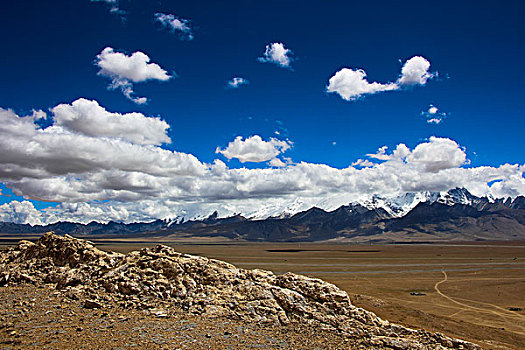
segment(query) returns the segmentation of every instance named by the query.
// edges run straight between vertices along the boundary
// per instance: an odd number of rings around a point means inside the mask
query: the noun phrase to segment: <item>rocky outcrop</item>
[[[39,286],[47,285],[62,291],[69,297],[82,303],[87,308],[103,308],[106,301],[115,301],[125,308],[142,308],[166,318],[168,307],[177,307],[205,317],[228,317],[250,322],[260,322],[278,325],[298,322],[344,334],[355,344],[365,348],[418,349],[478,349],[476,345],[425,331],[410,329],[384,321],[372,313],[354,306],[346,292],[322,280],[289,273],[276,275],[269,271],[241,269],[222,261],[178,253],[170,247],[159,245],[126,254],[109,253],[99,250],[88,242],[67,236],[58,236],[53,233],[47,233],[35,243],[24,241],[0,254],[0,285],[5,286],[29,283]]]

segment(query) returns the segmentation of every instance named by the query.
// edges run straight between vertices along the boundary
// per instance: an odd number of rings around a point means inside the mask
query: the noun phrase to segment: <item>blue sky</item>
[[[22,118],[39,109],[48,115],[39,125],[57,125],[59,117],[49,110],[60,104],[71,104],[80,98],[96,102],[109,113],[139,112],[148,120],[158,117],[170,125],[165,134],[172,142],[155,144],[159,148],[193,156],[204,165],[219,159],[230,169],[273,169],[277,172],[298,171],[297,163],[325,165],[334,169],[348,169],[360,159],[379,164],[393,159],[369,156],[385,145],[389,155],[401,143],[413,152],[418,145],[438,145],[430,139],[455,141],[460,158],[443,151],[444,163],[455,156],[458,160],[442,171],[474,169],[484,166],[498,169],[503,165],[525,165],[522,137],[525,126],[523,99],[525,25],[522,20],[525,5],[516,1],[375,1],[371,2],[325,1],[261,1],[187,2],[138,0],[76,1],[10,1],[2,10],[0,23],[3,53],[0,57],[0,106]],[[97,201],[109,201],[130,211],[140,199],[131,194],[118,194],[119,186],[102,186],[104,193],[83,189],[71,197],[54,193],[49,188],[60,179],[64,192],[74,179],[85,186],[96,180],[85,180],[101,169],[90,169],[85,157],[56,155],[57,162],[83,163],[80,167],[34,173],[42,167],[34,156],[22,161],[22,155],[14,152],[0,160],[8,170],[0,175],[2,193],[11,194],[12,189],[19,197],[0,196],[4,212],[13,212],[13,201],[29,200],[39,209],[57,204],[98,206]],[[315,193],[305,192],[305,183],[295,192],[277,187],[246,189],[236,181],[228,201],[249,200],[238,208],[255,205],[255,198],[315,201],[335,191],[355,196],[384,188],[365,185],[370,190],[325,188]],[[523,194],[523,170],[518,167],[514,172],[505,170],[473,182],[472,176],[438,185],[433,178],[427,190],[443,190],[452,185],[464,185],[479,193],[500,196]],[[134,80],[113,70],[102,72],[100,55],[107,46],[127,57],[138,51],[146,55],[170,78],[165,80],[143,76]],[[327,92],[330,78],[343,69],[365,71],[368,83],[397,84],[395,90],[364,94],[347,101],[336,92]],[[149,198],[162,206],[184,208],[189,201],[225,205],[217,197],[180,188],[176,194],[159,194]],[[412,84],[400,84],[402,66],[418,55],[430,63],[427,80]],[[259,60],[268,45],[283,43],[291,60],[289,67]],[[245,158],[250,145],[259,152],[274,151],[286,170],[268,164],[268,154]],[[138,104],[125,96],[121,87],[110,89],[112,81],[132,88],[135,97],[147,97],[148,103]],[[158,12],[186,24],[185,30],[170,27],[155,19]],[[228,89],[227,81],[240,76],[250,83]],[[128,166],[109,164],[103,171],[127,172]],[[85,135],[84,127],[68,126],[67,132]],[[158,217],[166,214],[162,212],[136,215],[141,218]],[[507,184],[492,189],[486,184],[495,180]],[[395,188],[400,191],[416,189],[403,183]],[[96,181],[105,184],[107,173],[100,173]],[[256,134],[261,137],[250,144],[242,143]],[[13,135],[13,129],[4,128],[2,137]],[[14,166],[33,169],[15,174]],[[76,213],[66,217],[81,220],[83,214]],[[108,136],[89,131],[90,138]],[[149,183],[151,192],[160,193],[158,187]],[[132,220],[136,216],[116,217],[111,219]],[[6,220],[30,221],[7,215]],[[86,128],[94,121],[85,118]],[[379,178],[391,176],[378,171]],[[233,142],[240,135],[237,149]],[[428,114],[433,105],[438,111]],[[442,148],[430,154],[441,154]]]

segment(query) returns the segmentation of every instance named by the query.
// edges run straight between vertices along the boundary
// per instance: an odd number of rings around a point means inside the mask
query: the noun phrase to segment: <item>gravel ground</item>
[[[40,288],[29,285],[17,287],[0,287],[0,349],[191,349],[342,349],[363,348],[356,344],[351,344],[349,340],[338,334],[313,327],[295,324],[287,326],[273,326],[253,324],[220,318],[213,319],[186,314],[178,309],[163,308],[148,310],[125,309],[110,302],[99,308],[89,309],[80,301],[71,300],[55,290],[52,286]]]

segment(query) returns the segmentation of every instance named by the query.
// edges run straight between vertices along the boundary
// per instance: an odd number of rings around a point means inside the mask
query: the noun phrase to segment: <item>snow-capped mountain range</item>
[[[458,188],[447,191],[435,192],[410,192],[399,195],[389,196],[374,195],[357,198],[346,195],[339,195],[329,196],[319,201],[297,198],[291,201],[282,201],[278,203],[273,202],[251,211],[241,212],[233,212],[226,210],[217,209],[219,218],[223,218],[235,215],[240,215],[250,220],[261,220],[271,218],[288,218],[298,213],[314,207],[329,211],[335,210],[342,206],[351,206],[360,205],[370,210],[377,209],[384,209],[392,218],[398,218],[404,216],[420,203],[439,203],[448,205],[461,204],[474,206],[480,203],[492,203],[496,200],[490,197],[477,197],[473,195],[467,190],[463,188]],[[185,217],[184,220],[201,220],[211,215],[211,212]],[[183,219],[180,217],[173,219],[178,222]]]
[[[171,219],[156,220],[151,222],[126,223],[110,222],[106,223],[92,222],[86,224],[67,222],[31,226],[27,224],[0,223],[0,232],[7,234],[32,234],[53,231],[62,234],[66,233],[82,237],[146,237],[152,235],[156,237],[180,237],[206,239],[213,238],[252,241],[313,241],[336,240],[391,242],[398,241],[489,240],[525,239],[525,197],[498,199],[474,196],[465,189],[457,188],[446,192],[417,192],[388,197],[374,196],[351,201],[343,196],[328,197],[314,204],[299,199],[278,205],[272,203],[245,213],[232,212],[232,208],[220,208],[210,213],[194,211],[194,215],[177,216]]]
[[[403,217],[420,203],[429,203],[427,204],[439,203],[451,206],[457,204],[475,206],[479,203],[487,203],[494,202],[493,198],[483,197],[478,197],[474,196],[466,189],[457,188],[448,191],[436,192],[412,192],[403,194],[398,196],[388,197],[383,197],[374,195],[367,199],[357,202],[369,209],[377,209],[382,208],[393,217]]]

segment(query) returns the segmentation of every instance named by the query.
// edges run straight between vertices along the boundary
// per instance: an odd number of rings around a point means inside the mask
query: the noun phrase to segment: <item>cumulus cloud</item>
[[[150,59],[145,53],[138,51],[130,55],[116,51],[110,47],[106,47],[97,57],[96,65],[100,68],[99,74],[107,77],[127,80],[135,83],[150,80],[155,80],[166,81],[171,78],[164,69],[162,69],[157,63],[150,63]]]
[[[469,163],[466,154],[465,149],[461,147],[453,140],[446,138],[440,138],[432,136],[427,142],[421,143],[411,150],[404,144],[397,145],[395,150],[390,154],[387,153],[388,147],[386,146],[380,147],[376,153],[372,154],[367,154],[368,157],[384,161],[402,161],[413,168],[417,167],[419,171],[436,173],[442,170],[453,168],[458,168],[463,165]]]
[[[435,76],[436,73],[430,73],[429,70],[430,66],[430,62],[425,58],[421,56],[414,56],[406,61],[402,68],[400,77],[398,80],[398,84],[403,85],[425,85],[428,79],[430,79]]]
[[[156,63],[150,63],[150,59],[145,53],[138,51],[130,55],[116,51],[110,47],[106,47],[97,57],[95,63],[100,69],[98,74],[112,79],[109,89],[119,89],[129,99],[138,104],[142,104],[147,102],[147,98],[143,97],[134,97],[133,83],[145,82],[151,80],[166,81],[172,78],[169,74]]]
[[[230,142],[225,149],[216,148],[216,152],[221,154],[228,159],[236,158],[241,162],[263,162],[274,159],[275,157],[289,149],[292,145],[292,142],[279,140],[271,137],[269,141],[264,141],[258,134],[244,139],[240,136],[236,137],[234,141]],[[276,160],[273,164],[279,164]]]
[[[421,115],[425,117],[428,124],[440,124],[447,115],[447,114],[443,112],[439,112],[439,109],[435,106],[431,104],[426,111],[421,112]]]
[[[39,225],[49,221],[50,220],[46,220],[45,215],[34,207],[33,203],[26,201],[22,201],[22,202],[14,200],[14,201],[0,205],[0,222],[11,222],[19,224],[26,224]]]
[[[193,31],[190,25],[191,22],[189,20],[178,17],[172,14],[156,13],[155,16],[155,20],[160,23],[163,27],[168,28],[171,32],[175,33],[179,33],[181,39],[189,40],[193,40],[194,36]]]
[[[392,154],[387,154],[388,146],[383,146],[378,149],[375,153],[366,155],[367,157],[377,159],[382,161],[393,160],[402,160],[406,158],[411,152],[409,148],[405,144],[401,143],[402,144],[398,144]]]
[[[415,85],[425,85],[428,80],[436,75],[429,72],[430,62],[421,56],[415,56],[406,61],[402,68],[401,75],[396,82],[381,83],[375,82],[369,82],[366,78],[367,74],[364,70],[360,69],[343,68],[335,73],[329,80],[326,90],[329,93],[336,93],[342,98],[347,101],[352,101],[358,99],[364,95],[387,91],[399,90],[406,86]]]
[[[401,142],[390,150],[384,146],[369,157],[382,161],[377,163],[359,159],[351,166],[343,168],[305,162],[294,163],[280,155],[291,147],[291,142],[274,139],[264,140],[257,135],[244,139],[240,137],[229,143],[227,148],[216,150],[229,159],[235,158],[247,162],[268,162],[267,167],[252,169],[243,167],[230,169],[222,160],[216,160],[211,164],[202,163],[194,155],[163,149],[161,143],[167,140],[164,123],[158,119],[140,115],[133,117],[108,111],[93,101],[81,99],[68,105],[61,105],[51,109],[51,126],[42,129],[36,121],[37,115],[19,116],[12,110],[0,109],[0,181],[17,195],[27,198],[62,202],[55,207],[37,211],[29,202],[15,201],[0,206],[0,220],[17,222],[46,223],[61,220],[88,222],[92,220],[133,222],[178,216],[208,215],[217,209],[221,215],[240,213],[249,216],[271,207],[284,210],[298,203],[305,209],[314,205],[322,206],[332,195],[348,202],[371,194],[392,195],[416,191],[444,191],[457,187],[464,187],[476,195],[490,195],[497,197],[525,195],[525,165],[511,165],[470,167],[465,148],[449,138],[432,137],[410,148]],[[79,126],[78,120],[84,120],[94,128],[89,130]],[[137,127],[128,129],[124,121]],[[105,132],[101,125],[110,125]]]
[[[269,63],[273,63],[282,67],[291,68],[291,63],[293,60],[292,56],[293,52],[289,49],[287,49],[283,43],[275,42],[276,43],[271,43],[267,45],[263,56],[258,58],[259,62]]]
[[[390,155],[386,154],[386,152],[388,148],[387,146],[383,146],[379,148],[376,153],[372,154],[367,154],[368,157],[373,158],[380,160],[388,160],[392,157]]]
[[[240,86],[249,84],[249,81],[244,78],[240,77],[233,77],[232,79],[227,82],[227,87],[232,88],[239,88]]]
[[[464,164],[468,163],[466,156],[465,150],[459,146],[456,142],[447,138],[430,137],[429,142],[422,143],[416,146],[414,150],[410,154],[406,156],[407,163],[423,167],[423,171],[436,173],[442,170],[453,168],[457,168]]]
[[[70,104],[60,104],[52,109],[56,126],[60,126],[73,132],[94,137],[108,137],[119,138],[137,144],[148,145],[146,144],[157,145],[172,142],[166,133],[169,128],[169,124],[157,117],[147,117],[140,113],[130,113],[124,114],[108,112],[105,108],[99,105],[98,102],[81,98]]]
[[[383,84],[375,82],[371,83],[367,81],[366,76],[367,75],[365,71],[360,69],[353,70],[348,68],[343,68],[330,78],[327,88],[327,92],[332,93],[334,92],[338,94],[345,100],[349,101],[357,99],[363,95],[368,94],[372,94],[384,91],[390,91],[399,89],[398,85],[391,83]]]
[[[174,152],[155,146],[170,141],[166,133],[168,125],[159,119],[147,117],[138,113],[126,114],[110,113],[93,101],[81,99],[69,105],[60,105],[52,109],[54,124],[42,130],[36,123],[33,116],[19,117],[11,110],[0,109],[0,146],[3,151],[0,155],[0,178],[7,183],[17,184],[13,188],[17,194],[26,194],[32,198],[63,201],[74,201],[90,199],[119,198],[123,199],[136,197],[139,192],[145,193],[158,191],[153,183],[156,178],[179,175],[180,186],[184,187],[189,185],[182,180],[187,176],[203,174],[207,167],[192,155],[178,152]],[[81,121],[87,121],[86,125],[81,125]]]

